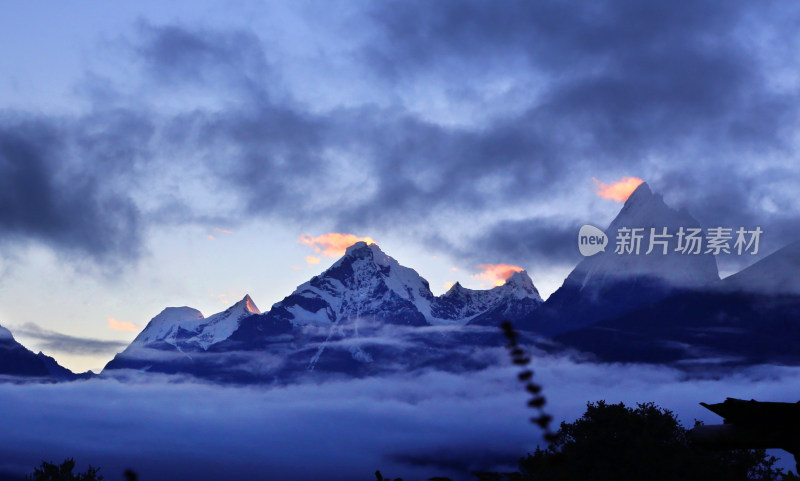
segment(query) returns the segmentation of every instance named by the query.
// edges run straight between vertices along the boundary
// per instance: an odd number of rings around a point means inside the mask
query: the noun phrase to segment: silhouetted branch
[[[501,324],[501,328],[508,342],[507,346],[513,364],[520,367],[521,369],[517,376],[518,380],[523,383],[527,392],[531,394],[532,398],[528,401],[527,406],[537,411],[537,415],[531,418],[531,422],[537,425],[545,432],[544,439],[551,444],[557,439],[557,435],[552,431],[550,427],[553,417],[545,412],[546,399],[542,394],[542,386],[533,382],[534,372],[528,366],[531,361],[525,350],[518,343],[519,335],[514,329],[511,321],[505,321]]]

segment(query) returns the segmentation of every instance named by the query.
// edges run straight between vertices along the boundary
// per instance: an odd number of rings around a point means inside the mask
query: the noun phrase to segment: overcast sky
[[[9,326],[29,348],[46,350],[72,369],[99,368],[165,306],[191,305],[209,316],[249,293],[263,311],[335,261],[298,240],[333,232],[372,237],[387,253],[426,277],[437,295],[452,281],[481,288],[480,264],[509,264],[526,268],[545,297],[554,291],[580,258],[573,241],[581,224],[607,225],[622,205],[597,195],[595,178],[609,185],[627,176],[643,178],[673,207],[685,207],[706,226],[761,226],[764,254],[800,237],[800,165],[798,161],[799,7],[796,2],[693,1],[641,2],[631,0],[586,2],[260,2],[2,3],[0,18],[0,324]],[[720,258],[722,274],[734,272],[754,258]]]

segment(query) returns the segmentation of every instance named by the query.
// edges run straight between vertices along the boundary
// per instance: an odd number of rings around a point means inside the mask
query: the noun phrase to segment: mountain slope
[[[723,288],[728,290],[767,294],[800,294],[800,241],[796,241],[782,248],[739,272],[724,279],[721,284]]]
[[[484,310],[469,320],[468,325],[498,326],[505,320],[515,322],[525,318],[540,307],[543,301],[527,272],[521,271],[513,274],[505,283],[486,292],[490,300]]]
[[[232,333],[238,329],[243,319],[260,313],[250,296],[246,295],[243,299],[224,311],[205,318],[201,312],[191,307],[168,307],[152,319],[126,349],[114,357],[104,368],[104,372],[122,369],[137,369],[168,373],[187,373],[191,374],[204,371],[205,359],[212,363],[216,361],[213,355],[203,355],[210,349],[229,338]]]
[[[201,312],[191,307],[168,307],[152,319],[148,323],[125,351],[129,351],[145,347],[168,350],[172,349],[194,351],[199,349],[206,350],[212,345],[227,339],[239,326],[243,318],[261,313],[250,296],[246,294],[244,298],[226,310],[205,318]]]
[[[430,290],[428,282],[412,269],[402,266],[394,259],[386,255],[377,245],[358,242],[347,249],[343,257],[321,275],[298,287],[294,293],[278,304],[287,314],[292,323],[302,325],[311,324],[326,326],[331,324],[354,323],[367,319],[394,324],[423,326],[427,324],[434,296]]]
[[[518,327],[552,335],[574,330],[617,315],[639,305],[654,302],[678,290],[698,288],[719,281],[715,257],[711,254],[684,254],[676,252],[677,238],[668,239],[667,254],[663,253],[662,247],[656,244],[652,252],[648,255],[651,227],[660,235],[666,227],[668,234],[675,235],[679,228],[700,228],[699,223],[686,211],[673,209],[666,205],[660,195],[654,194],[646,183],[642,183],[630,196],[619,213],[606,230],[608,245],[606,251],[583,259],[569,275],[560,288],[549,297],[542,307],[521,323]],[[639,253],[615,253],[615,247],[622,228],[642,228],[644,234]]]
[[[17,342],[9,330],[0,326],[0,374],[13,376],[36,377],[48,377],[50,373],[43,361],[32,352]]]
[[[16,341],[9,330],[0,325],[0,375],[12,376],[22,378],[38,378],[44,380],[71,380],[92,377],[91,372],[76,374],[60,365],[51,357],[45,355],[41,352],[35,354]]]
[[[683,291],[656,302],[642,306],[619,316],[558,336],[557,340],[571,347],[594,354],[601,360],[628,362],[717,362],[736,364],[774,363],[800,365],[800,352],[797,348],[797,341],[800,337],[800,292],[793,292],[789,289],[800,273],[800,243],[794,243],[770,255],[746,269],[707,288]]]

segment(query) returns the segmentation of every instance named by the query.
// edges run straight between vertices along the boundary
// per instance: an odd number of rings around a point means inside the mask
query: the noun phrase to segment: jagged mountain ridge
[[[248,294],[242,299],[224,311],[215,314],[207,318],[198,310],[187,306],[166,308],[151,320],[128,347],[126,351],[160,344],[164,347],[169,346],[192,350],[199,349],[206,350],[210,346],[226,339],[239,328],[242,319],[261,312]]]
[[[386,254],[377,245],[360,242],[349,247],[343,257],[324,272],[301,285],[291,294],[276,304],[266,313],[259,312],[249,295],[225,311],[206,318],[198,310],[188,307],[169,307],[151,320],[130,346],[139,346],[163,343],[171,346],[207,348],[231,337],[242,338],[241,330],[249,332],[247,338],[252,338],[252,330],[274,334],[279,331],[286,332],[295,326],[313,326],[322,328],[355,324],[368,328],[371,323],[413,326],[425,326],[447,324],[465,324],[480,316],[484,325],[490,322],[484,315],[491,311],[510,312],[509,303],[531,301],[524,304],[534,310],[542,300],[530,277],[524,271],[516,273],[503,285],[487,290],[467,289],[458,284],[440,297],[433,296],[427,281],[412,269],[403,266]],[[262,329],[254,329],[252,325],[257,325]]]
[[[544,302],[526,271],[521,271],[513,274],[503,285],[487,290],[474,290],[465,288],[458,283],[454,285],[443,295],[435,299],[432,308],[432,313],[438,321],[450,320],[463,321],[470,325],[496,325],[498,319],[506,319],[515,320],[536,309]]]
[[[20,378],[33,378],[50,381],[85,379],[94,375],[90,372],[77,374],[57,363],[55,359],[41,352],[35,353],[31,351],[18,342],[7,328],[0,326],[0,374]]]
[[[443,345],[441,340],[431,340],[427,330],[450,326],[492,326],[509,316],[520,318],[539,306],[543,300],[525,271],[514,274],[504,285],[483,291],[455,287],[442,296],[434,296],[427,281],[414,270],[401,265],[376,245],[359,242],[349,247],[341,258],[325,271],[301,285],[291,294],[263,313],[258,312],[249,296],[222,313],[206,318],[197,310],[187,307],[166,309],[153,318],[132,344],[107,365],[106,369],[132,368],[169,372],[219,370],[210,365],[244,352],[282,352],[282,363],[291,358],[294,370],[313,369],[317,366],[348,372],[364,371],[367,364],[378,365],[381,358],[402,357],[404,352],[387,353],[389,348],[374,339],[379,336],[412,337],[429,351],[426,359]],[[223,365],[224,371],[236,370],[243,361],[238,358]],[[212,323],[227,319],[226,329],[211,328]],[[406,346],[405,356],[420,346]],[[453,344],[457,334],[449,333]]]

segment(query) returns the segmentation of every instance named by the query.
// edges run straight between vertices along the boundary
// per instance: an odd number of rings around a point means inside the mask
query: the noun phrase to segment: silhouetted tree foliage
[[[75,466],[75,460],[70,458],[65,460],[60,466],[53,463],[43,462],[41,466],[34,469],[33,475],[26,476],[26,480],[35,481],[103,481],[103,476],[98,474],[100,468],[89,467],[86,473],[72,473]]]
[[[770,481],[784,479],[783,471],[773,467],[777,459],[766,455],[765,450],[710,451],[692,444],[687,435],[687,430],[680,425],[674,414],[651,403],[638,404],[636,408],[627,407],[623,404],[610,404],[601,401],[589,404],[582,417],[571,423],[562,422],[555,440],[545,449],[541,449],[521,460],[519,479],[533,481],[700,481],[716,480],[737,481]]]

